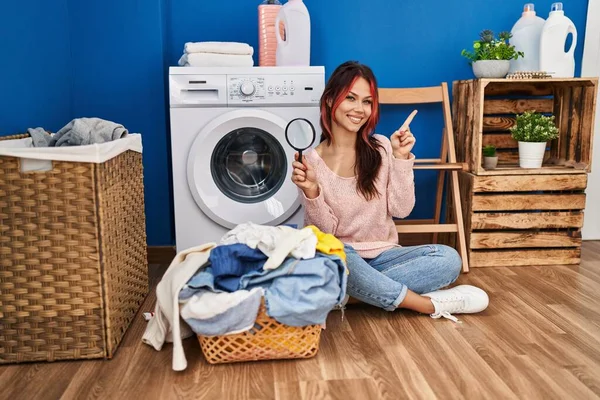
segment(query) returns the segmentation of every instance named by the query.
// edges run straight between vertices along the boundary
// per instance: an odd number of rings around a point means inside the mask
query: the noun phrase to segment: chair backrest
[[[444,98],[442,86],[435,86],[433,87],[405,88],[381,88],[378,90],[379,100],[379,104],[413,104],[436,103],[442,103]]]
[[[403,105],[433,103],[441,103],[444,123],[442,142],[442,158],[446,157],[446,151],[450,150],[448,154],[450,163],[456,163],[456,159],[454,143],[452,121],[449,98],[448,87],[447,82],[442,82],[439,86],[406,88],[378,88],[379,103],[384,104]]]

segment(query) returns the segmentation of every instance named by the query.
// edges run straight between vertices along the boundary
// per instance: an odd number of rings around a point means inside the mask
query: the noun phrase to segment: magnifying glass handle
[[[298,160],[301,164],[302,162],[302,150],[299,150],[298,153]]]

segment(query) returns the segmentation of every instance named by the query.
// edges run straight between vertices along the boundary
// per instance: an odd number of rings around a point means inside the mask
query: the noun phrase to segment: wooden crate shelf
[[[453,123],[457,146],[457,161],[467,163],[471,172],[476,175],[569,174],[584,174],[591,171],[592,143],[598,78],[573,78],[571,79],[533,79],[529,80],[487,79],[455,81],[453,85]],[[509,130],[514,124],[517,114],[534,110],[554,117],[561,136],[549,143],[542,169],[523,169],[519,167],[518,143],[511,137]],[[499,159],[498,168],[488,171],[483,168],[482,147],[489,144],[496,146]]]
[[[461,201],[464,212],[465,231],[470,265],[474,267],[576,264],[580,262],[581,232],[585,202],[586,174],[524,175],[503,175],[499,176],[479,175],[468,172],[460,172]]]

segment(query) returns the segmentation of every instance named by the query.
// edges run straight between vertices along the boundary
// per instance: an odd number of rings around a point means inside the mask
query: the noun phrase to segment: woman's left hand
[[[408,159],[416,141],[415,137],[410,130],[410,124],[417,112],[417,110],[414,110],[400,128],[391,135],[390,139],[392,147],[394,157],[400,159]]]

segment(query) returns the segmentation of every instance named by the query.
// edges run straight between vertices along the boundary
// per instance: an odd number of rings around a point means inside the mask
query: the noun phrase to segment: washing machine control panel
[[[233,101],[250,102],[255,100],[264,99],[265,95],[265,78],[257,76],[233,76],[228,78],[228,100]]]
[[[319,100],[324,88],[323,76],[314,75],[283,75],[257,75],[237,76],[229,75],[227,80],[228,100],[229,104],[249,105],[270,104],[318,104]]]

